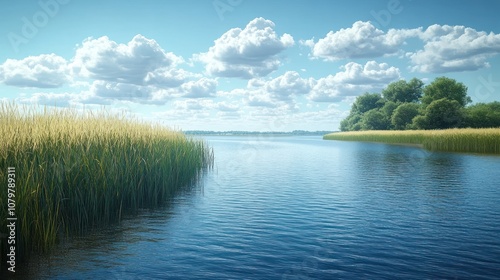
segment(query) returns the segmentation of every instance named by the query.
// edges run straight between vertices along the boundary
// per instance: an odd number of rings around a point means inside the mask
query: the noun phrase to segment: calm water
[[[30,278],[45,279],[357,279],[500,279],[500,157],[427,152],[418,148],[367,143],[324,141],[319,137],[205,137],[215,149],[216,169],[204,177],[202,184],[178,196],[169,207],[126,219],[122,224],[73,241],[58,248],[54,254],[36,261],[41,265],[30,265]]]

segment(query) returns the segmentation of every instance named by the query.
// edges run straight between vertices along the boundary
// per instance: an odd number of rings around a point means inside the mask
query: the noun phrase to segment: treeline
[[[479,128],[500,127],[500,102],[469,104],[473,101],[467,94],[467,87],[462,83],[446,77],[439,77],[425,87],[421,80],[414,78],[408,82],[404,79],[390,84],[380,93],[366,93],[357,97],[352,106],[349,116],[341,121],[340,128],[343,131],[374,130],[444,129],[451,128]]]

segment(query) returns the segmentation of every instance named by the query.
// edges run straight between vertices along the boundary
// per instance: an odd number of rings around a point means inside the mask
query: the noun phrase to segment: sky
[[[390,83],[403,79],[420,78],[427,84],[437,77],[447,76],[465,84],[474,103],[500,101],[500,1],[492,0],[467,1],[393,0],[323,1],[199,0],[87,1],[65,0],[49,0],[29,1],[4,1],[0,13],[0,100],[22,104],[125,113],[138,119],[161,124],[177,130],[251,131],[338,130],[340,121],[348,115],[352,101],[364,92],[379,93]]]

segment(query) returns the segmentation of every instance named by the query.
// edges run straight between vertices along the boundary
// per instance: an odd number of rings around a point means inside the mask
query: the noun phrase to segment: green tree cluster
[[[500,127],[500,102],[469,104],[473,101],[467,94],[467,87],[462,83],[446,77],[438,77],[426,87],[421,80],[414,78],[409,81],[401,80],[390,84],[380,93],[366,93],[357,97],[352,106],[350,113],[340,124],[340,130],[345,131],[370,130],[395,130],[418,129],[440,129],[464,127],[479,128]]]

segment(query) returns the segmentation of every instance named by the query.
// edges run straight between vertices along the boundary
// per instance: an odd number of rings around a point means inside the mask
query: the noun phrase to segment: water
[[[434,153],[412,147],[368,143],[325,141],[318,137],[205,137],[214,148],[216,159],[215,170],[207,174],[200,185],[176,197],[168,207],[154,211],[146,211],[135,217],[128,217],[121,225],[113,226],[62,245],[51,254],[18,268],[18,276],[25,274],[27,278],[50,279],[500,279],[500,157],[468,154]]]

